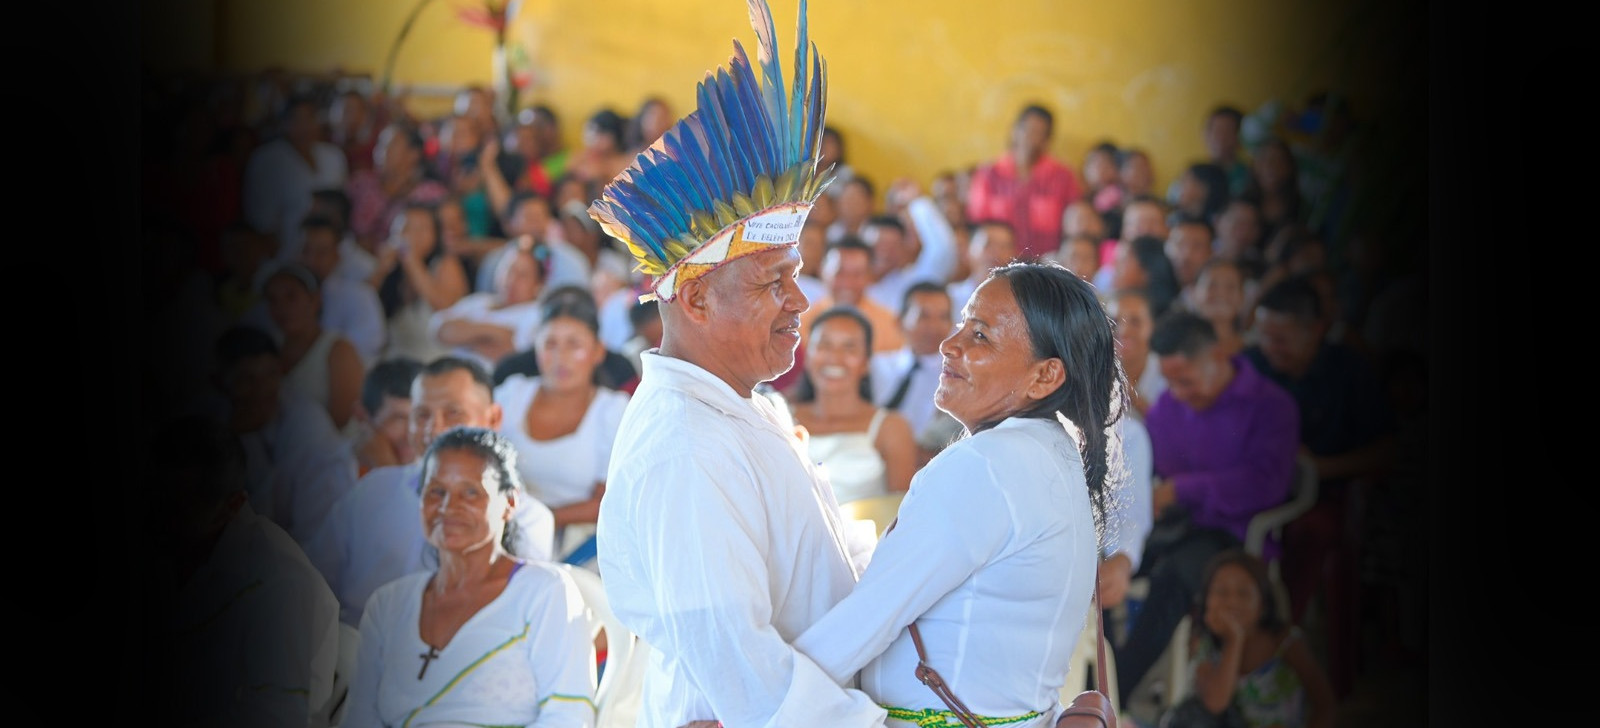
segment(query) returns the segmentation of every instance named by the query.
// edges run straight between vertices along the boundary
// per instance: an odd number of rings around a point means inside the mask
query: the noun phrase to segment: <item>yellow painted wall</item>
[[[937,172],[989,159],[1000,152],[1010,124],[1021,105],[1039,99],[1057,114],[1053,151],[1077,168],[1086,148],[1103,138],[1149,150],[1162,189],[1189,161],[1203,154],[1200,127],[1207,110],[1222,101],[1250,110],[1271,98],[1297,103],[1314,89],[1331,85],[1355,98],[1358,115],[1384,100],[1362,96],[1384,79],[1383,44],[1397,39],[1384,23],[1395,4],[1315,0],[815,0],[810,3],[810,34],[829,64],[829,121],[845,134],[849,162],[882,185],[900,175],[926,182]],[[646,94],[664,95],[681,115],[692,108],[695,83],[730,57],[735,37],[753,54],[756,42],[742,0],[525,0],[513,28],[538,64],[539,83],[527,97],[548,103],[562,115],[570,143],[578,145],[583,118],[604,104],[628,116]],[[216,38],[174,42],[165,50],[169,64],[208,64],[240,72],[276,66],[303,72],[346,71],[379,74],[391,42],[416,0],[216,0],[196,17],[210,17]],[[396,81],[441,87],[490,81],[491,38],[454,16],[463,0],[430,0],[397,59]],[[781,53],[791,53],[798,0],[772,0]],[[413,108],[429,114],[447,109],[442,99],[413,98]]]

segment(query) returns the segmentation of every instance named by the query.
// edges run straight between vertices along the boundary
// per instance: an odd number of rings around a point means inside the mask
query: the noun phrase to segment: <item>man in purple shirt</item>
[[[1175,629],[1190,608],[1208,560],[1219,551],[1242,544],[1249,520],[1259,512],[1283,503],[1290,492],[1299,441],[1299,408],[1289,393],[1263,376],[1241,357],[1228,357],[1217,345],[1216,331],[1204,317],[1177,309],[1157,321],[1150,343],[1168,387],[1149,408],[1145,423],[1150,436],[1155,474],[1151,501],[1159,519],[1154,537],[1147,541],[1140,573],[1149,577],[1149,592],[1123,644],[1116,650],[1115,661],[1124,702],[1166,648]],[[1160,538],[1159,531],[1185,513],[1189,524],[1170,539]],[[1275,560],[1279,546],[1269,540],[1261,557]]]

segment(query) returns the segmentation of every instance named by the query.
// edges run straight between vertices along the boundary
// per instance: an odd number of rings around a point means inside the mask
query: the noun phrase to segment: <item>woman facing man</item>
[[[935,403],[963,424],[966,435],[931,460],[914,478],[892,531],[881,540],[854,591],[797,639],[794,645],[843,685],[859,672],[861,689],[889,710],[889,725],[910,724],[935,716],[951,717],[941,699],[915,676],[920,657],[906,625],[918,623],[930,664],[968,708],[992,725],[1042,726],[1055,720],[1068,662],[1090,609],[1102,532],[1115,486],[1123,477],[1119,449],[1108,434],[1125,409],[1125,384],[1115,356],[1111,325],[1091,286],[1056,264],[1015,263],[996,270],[976,291],[956,332],[940,345],[944,363]]]

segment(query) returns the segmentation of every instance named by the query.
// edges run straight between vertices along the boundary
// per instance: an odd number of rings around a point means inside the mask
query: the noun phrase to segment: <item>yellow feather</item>
[[[767,209],[776,203],[773,181],[767,174],[758,176],[750,197],[751,201],[757,210]]]

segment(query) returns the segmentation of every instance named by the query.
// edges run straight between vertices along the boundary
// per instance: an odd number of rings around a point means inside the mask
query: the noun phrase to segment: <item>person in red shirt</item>
[[[1008,222],[1016,233],[1018,257],[1033,260],[1056,251],[1060,245],[1063,212],[1066,206],[1081,196],[1081,187],[1074,172],[1047,152],[1053,129],[1053,114],[1041,105],[1028,105],[1020,112],[1011,130],[1008,153],[975,171],[970,184],[967,209],[967,219],[977,222],[996,220]]]

